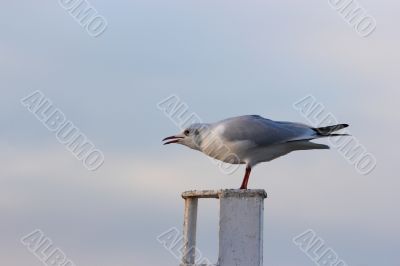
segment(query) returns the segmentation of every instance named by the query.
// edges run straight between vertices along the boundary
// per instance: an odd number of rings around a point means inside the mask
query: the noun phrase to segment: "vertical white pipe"
[[[189,197],[185,199],[184,223],[183,233],[184,235],[184,246],[182,262],[183,265],[190,265],[195,263],[196,249],[196,233],[197,219],[198,199]]]

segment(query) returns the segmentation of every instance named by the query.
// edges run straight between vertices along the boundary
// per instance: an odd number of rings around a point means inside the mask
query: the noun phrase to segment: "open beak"
[[[164,145],[175,143],[178,143],[180,139],[181,139],[185,138],[181,136],[172,136],[165,138],[161,141],[168,141],[163,144]]]

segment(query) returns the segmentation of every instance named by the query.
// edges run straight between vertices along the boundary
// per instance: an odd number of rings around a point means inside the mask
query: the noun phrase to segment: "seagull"
[[[243,180],[240,189],[247,189],[249,179],[252,168],[256,165],[263,162],[267,162],[287,154],[293,151],[302,150],[329,149],[329,146],[311,142],[310,140],[326,137],[341,136],[349,136],[346,134],[338,134],[334,132],[349,126],[348,124],[340,124],[329,126],[315,128],[302,123],[279,121],[274,121],[258,115],[245,115],[226,119],[213,123],[195,123],[191,125],[178,134],[163,139],[165,145],[174,143],[183,145],[195,150],[202,152],[208,156],[226,163],[235,164],[245,164],[246,168]]]

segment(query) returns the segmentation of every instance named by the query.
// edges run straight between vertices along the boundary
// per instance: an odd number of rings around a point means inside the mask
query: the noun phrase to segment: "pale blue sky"
[[[180,264],[156,240],[156,236],[171,227],[181,228],[183,205],[180,193],[190,189],[236,188],[240,185],[243,168],[227,177],[203,155],[179,146],[163,147],[160,140],[178,130],[174,124],[158,110],[156,104],[169,95],[176,94],[206,122],[243,114],[259,114],[273,119],[307,122],[292,106],[294,102],[311,93],[342,122],[349,123],[351,132],[378,160],[377,168],[369,175],[361,176],[336,150],[299,152],[256,167],[250,180],[250,188],[265,188],[270,196],[266,199],[264,265],[283,266],[306,266],[314,264],[290,240],[310,227],[349,264],[355,266],[398,265],[397,250],[400,245],[399,182],[397,171],[397,137],[400,133],[398,109],[400,48],[398,1],[358,0],[377,21],[377,30],[367,38],[360,37],[329,4],[329,0],[321,1],[183,1],[114,1],[94,0],[90,1],[109,23],[108,30],[98,38],[91,38],[56,1],[41,2],[27,0],[3,2],[0,6],[0,81],[1,85],[0,180],[0,256],[2,264],[10,266],[42,265],[19,241],[20,237],[39,227],[79,266],[140,265],[152,266]],[[97,172],[90,172],[30,113],[20,103],[20,99],[39,89],[105,153],[105,163]],[[199,245],[204,254],[211,258],[216,258],[217,202],[210,201],[201,206]]]

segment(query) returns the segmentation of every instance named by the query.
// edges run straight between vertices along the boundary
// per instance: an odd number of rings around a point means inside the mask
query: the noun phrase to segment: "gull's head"
[[[206,124],[192,124],[192,125],[177,134],[163,139],[164,143],[164,145],[176,143],[177,144],[181,144],[193,149],[198,150],[200,150],[200,147],[202,139],[202,135],[203,135],[205,130],[208,130],[208,125]]]

